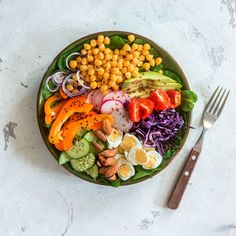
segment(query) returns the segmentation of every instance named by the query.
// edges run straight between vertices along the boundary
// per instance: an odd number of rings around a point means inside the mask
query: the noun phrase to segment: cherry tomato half
[[[140,104],[140,113],[141,113],[140,115],[142,119],[144,119],[148,117],[153,111],[154,107],[154,102],[152,100],[145,98],[142,98],[138,99],[138,100]]]
[[[134,99],[135,100],[131,100],[128,107],[128,112],[130,120],[134,122],[137,122],[141,119],[140,114],[140,104],[138,100]]]
[[[164,110],[169,108],[170,103],[170,99],[168,95],[165,91],[161,89],[158,89],[154,92],[152,92],[149,98],[150,99],[154,102],[154,106],[155,110]]]
[[[178,107],[181,103],[181,92],[174,90],[169,90],[165,93],[167,93],[170,99],[170,103],[169,108],[174,108]]]

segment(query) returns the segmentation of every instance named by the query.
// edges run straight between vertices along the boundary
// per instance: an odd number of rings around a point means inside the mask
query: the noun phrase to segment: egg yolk
[[[109,138],[111,141],[115,141],[121,136],[121,132],[120,131],[116,129],[112,129],[112,131],[110,135],[109,134]]]
[[[145,164],[145,167],[149,169],[152,169],[155,165],[156,161],[155,157],[151,156],[149,156],[149,160],[147,164]]]
[[[119,175],[124,178],[128,177],[131,173],[131,171],[129,166],[130,165],[124,164],[120,166],[119,171]]]
[[[122,146],[124,150],[129,151],[130,151],[130,150],[134,145],[135,147],[136,141],[132,136],[130,137],[131,136],[127,136],[123,139],[122,144]]]
[[[135,155],[135,159],[138,164],[143,164],[147,162],[148,156],[146,152],[144,150],[140,149],[136,151]]]

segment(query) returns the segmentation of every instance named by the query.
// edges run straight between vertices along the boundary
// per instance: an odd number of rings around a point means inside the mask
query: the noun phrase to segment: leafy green
[[[153,55],[154,58],[157,58],[159,55],[156,49],[152,48],[150,48],[149,52],[152,56]]]
[[[124,45],[125,43],[129,43],[129,40],[119,36],[114,36],[110,37],[110,44],[106,46],[109,48],[113,49],[117,49],[115,48],[121,49]]]
[[[121,183],[120,179],[118,177],[116,180],[111,182],[111,185],[114,187],[119,187]]]
[[[45,100],[49,98],[52,94],[47,88],[45,84],[44,83],[42,90],[42,95]]]
[[[186,112],[190,112],[193,108],[194,107],[194,103],[196,103],[198,99],[196,94],[193,91],[189,90],[185,90],[183,91],[182,92],[182,103],[181,101],[182,110]]]
[[[154,71],[157,72],[162,69],[163,69],[164,65],[162,64],[158,64],[160,65],[156,65],[150,69],[152,70],[150,71]]]
[[[151,174],[147,171],[143,170],[138,170],[135,175],[134,174],[133,180],[136,180],[142,178],[146,176],[149,176]]]
[[[59,165],[62,165],[67,162],[70,161],[70,157],[64,152],[63,151],[60,155],[59,160]]]
[[[98,176],[98,166],[96,164],[94,165],[89,169],[86,171],[87,174],[91,176],[95,181]]]
[[[142,45],[146,43],[145,40],[138,38],[137,37],[133,43],[139,44],[143,44]]]
[[[164,159],[168,159],[172,157],[172,153],[171,149],[169,149],[164,153],[163,157]]]
[[[164,70],[163,73],[165,75],[173,79],[178,82],[178,83],[183,84],[183,82],[178,75],[168,70]]]

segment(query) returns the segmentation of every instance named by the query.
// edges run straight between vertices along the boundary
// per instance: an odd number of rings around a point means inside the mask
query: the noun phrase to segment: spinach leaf
[[[149,176],[150,174],[150,172],[143,170],[138,170],[134,176],[133,175],[133,180],[136,180],[142,178],[146,176]]]
[[[183,83],[179,76],[176,74],[170,71],[166,70],[165,69],[163,73],[166,77],[167,76],[171,78],[177,82],[181,84],[183,84]]]
[[[137,37],[133,43],[139,44],[143,44],[141,45],[145,44],[145,41],[142,39],[138,38]]]
[[[154,58],[157,58],[159,55],[156,49],[152,48],[150,48],[149,52],[152,56],[153,55]]]
[[[182,100],[181,107],[182,105],[182,110],[186,112],[190,112],[193,108],[194,107],[194,103],[196,103],[198,99],[196,94],[193,91],[189,90],[186,90],[182,91]]]
[[[158,64],[160,65],[156,65],[150,69],[152,70],[150,71],[154,71],[157,72],[162,69],[163,69],[164,65],[162,64]]]
[[[164,153],[163,157],[164,159],[168,159],[172,157],[172,153],[171,149],[169,149]]]
[[[47,88],[45,84],[44,83],[42,90],[42,95],[45,100],[49,98],[52,94]]]
[[[114,187],[119,187],[121,182],[119,178],[115,179],[117,180],[111,182],[111,185]]]
[[[129,40],[121,37],[119,36],[113,36],[111,37],[110,38],[110,44],[106,46],[109,48],[113,49],[117,49],[115,48],[121,49],[124,45],[125,43],[129,43]]]

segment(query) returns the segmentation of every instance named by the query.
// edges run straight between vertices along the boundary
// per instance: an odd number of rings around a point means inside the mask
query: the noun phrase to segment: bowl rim
[[[172,55],[161,46],[152,40],[146,37],[147,36],[139,35],[139,34],[127,31],[112,30],[108,31],[101,31],[86,35],[72,42],[64,48],[55,56],[45,72],[40,82],[38,91],[37,96],[36,110],[37,120],[41,136],[48,150],[57,162],[58,162],[58,157],[54,155],[52,151],[48,146],[43,134],[44,133],[42,125],[41,125],[39,117],[40,117],[39,105],[41,90],[43,83],[45,77],[48,72],[49,69],[56,58],[59,58],[60,54],[67,50],[71,45],[76,43],[77,42],[85,39],[89,37],[94,37],[100,34],[116,34],[114,33],[127,35],[132,34],[136,36],[134,37],[139,37],[150,42],[157,48],[159,47],[175,64],[175,65],[181,73],[181,79],[183,79],[185,85],[188,90],[190,90],[190,87],[187,78],[179,64],[177,62]],[[122,186],[127,186],[136,184],[142,182],[151,178],[163,171],[178,155],[179,153],[182,149],[186,141],[189,134],[189,132],[192,120],[192,112],[193,111],[189,112],[188,121],[189,125],[186,129],[185,135],[183,139],[182,143],[178,149],[172,157],[167,161],[165,165],[161,170],[154,173],[150,176],[145,176],[142,178],[133,181],[129,183],[123,182],[119,185]],[[92,180],[82,178],[82,177],[75,175],[71,169],[65,165],[60,165],[68,171],[74,176],[88,182],[99,185],[107,186],[111,187],[111,185],[99,182],[96,182],[91,179]]]

